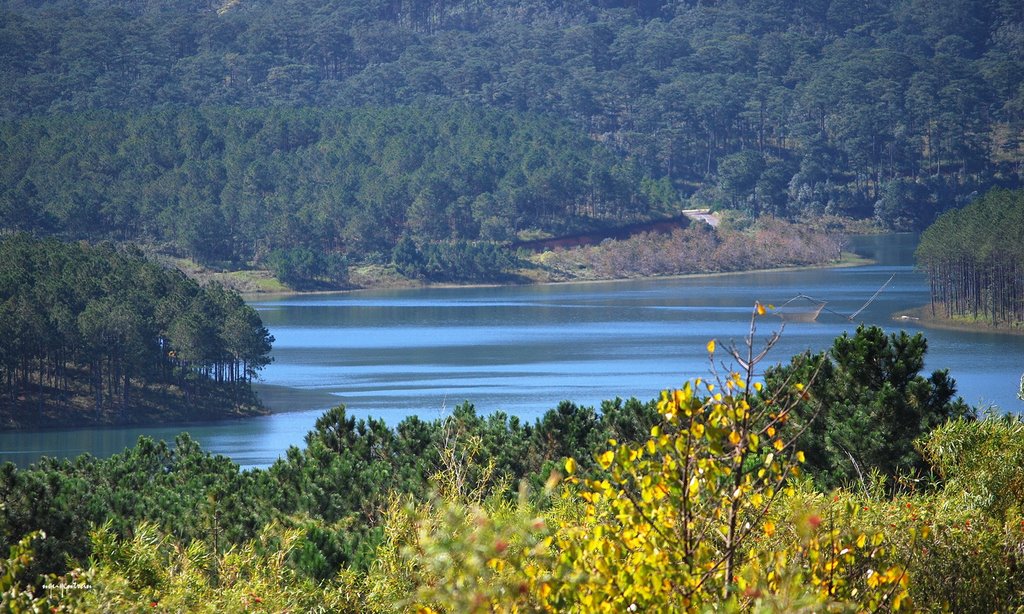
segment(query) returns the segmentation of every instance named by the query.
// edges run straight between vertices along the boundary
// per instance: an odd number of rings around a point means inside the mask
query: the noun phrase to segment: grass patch
[[[154,258],[166,266],[172,267],[181,271],[187,276],[202,285],[215,282],[229,289],[246,294],[291,292],[290,288],[277,280],[269,270],[253,268],[230,270],[222,270],[208,267],[190,259],[158,254]]]
[[[290,289],[278,280],[268,270],[240,270],[223,273],[222,276],[228,281],[221,281],[223,285],[236,289],[240,292],[253,293],[275,293],[286,292]]]

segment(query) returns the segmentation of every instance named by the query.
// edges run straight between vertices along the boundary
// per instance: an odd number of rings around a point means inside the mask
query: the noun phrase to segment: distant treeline
[[[924,228],[938,213],[993,185],[1019,186],[1024,172],[1024,17],[1019,0],[729,0],[718,2],[396,0],[181,1],[11,0],[0,11],[0,117],[72,116],[44,128],[67,149],[83,137],[80,112],[102,110],[138,114],[165,107],[291,107],[344,108],[426,103],[549,115],[571,124],[576,135],[606,144],[631,171],[623,186],[635,193],[634,175],[667,182],[669,190],[703,203],[782,215],[824,212],[878,218],[894,228]],[[497,174],[511,183],[494,190],[493,138],[475,129],[445,154],[470,160],[457,174],[469,183],[420,181],[415,170],[424,148],[396,140],[383,160],[371,144],[365,156],[388,181],[377,187],[328,173],[291,149],[324,142],[302,129],[279,143],[282,159],[265,159],[266,169],[251,169],[248,187],[258,201],[272,196],[273,206],[258,209],[269,224],[279,222],[281,209],[301,208],[298,234],[321,236],[325,202],[334,200],[367,209],[367,245],[361,245],[351,216],[343,216],[346,232],[331,235],[347,251],[372,249],[403,228],[406,206],[421,196],[412,231],[426,238],[456,228],[461,239],[523,228],[519,215],[537,216],[540,228],[572,217],[571,207],[592,205],[636,212],[636,204],[607,193],[604,165],[551,164],[545,127],[525,143],[499,128],[494,138],[508,144],[521,174],[498,165]],[[203,188],[220,170],[189,164],[158,143],[162,158],[138,188],[138,198],[181,199],[209,218],[220,208],[227,228],[210,224],[228,244],[213,250],[253,252],[252,236],[237,237],[227,201],[239,197],[241,175],[226,168],[227,190]],[[125,121],[148,140],[165,143],[169,131],[186,142],[191,128],[149,116]],[[62,207],[93,212],[98,197],[112,217],[124,204],[79,187]],[[100,163],[60,169],[104,179],[114,170]],[[192,178],[190,188],[176,193],[179,181],[161,177],[160,162]],[[425,128],[390,116],[384,120],[398,134]],[[144,231],[168,224],[142,204]],[[2,146],[4,166],[24,170],[10,144]],[[364,166],[341,154],[336,164]],[[282,187],[304,172],[294,191]],[[294,167],[278,179],[279,163]],[[412,187],[395,192],[390,180]],[[499,204],[476,198],[491,192]],[[562,182],[584,182],[581,191]],[[595,191],[589,203],[578,196]]]
[[[993,190],[963,209],[945,213],[923,233],[916,255],[919,266],[927,273],[930,282],[932,311],[948,318],[969,318],[998,325],[1024,326],[1024,191]]]
[[[603,146],[551,119],[456,107],[432,106],[343,111],[316,109],[177,109],[154,112],[65,114],[0,122],[0,209],[3,226],[71,238],[131,240],[157,244],[207,263],[258,262],[275,269],[282,278],[326,277],[343,281],[343,262],[387,262],[402,237],[414,238],[428,262],[431,243],[464,243],[446,249],[466,252],[466,242],[503,242],[526,230],[557,233],[644,218],[670,203],[634,166]],[[427,276],[452,265],[423,268]]]
[[[24,235],[13,235],[0,242],[0,374],[0,414],[6,426],[130,422],[226,414],[253,400],[248,382],[270,360],[271,337],[258,314],[236,294],[216,285],[202,288],[178,272],[148,262],[139,252],[106,244],[63,243],[53,240],[39,241]]]

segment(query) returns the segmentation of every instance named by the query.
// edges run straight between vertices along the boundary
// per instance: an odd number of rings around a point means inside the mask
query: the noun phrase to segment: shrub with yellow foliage
[[[802,454],[782,434],[790,409],[782,400],[793,398],[792,393],[774,395],[756,381],[756,367],[779,336],[773,333],[764,348],[755,352],[753,340],[763,307],[756,305],[744,350],[729,348],[730,357],[742,370],[708,381],[700,380],[663,393],[659,407],[662,420],[642,443],[630,444],[613,441],[595,456],[601,470],[589,476],[577,475],[577,461],[567,458],[563,498],[555,517],[532,523],[544,532],[528,531],[522,514],[503,518],[477,507],[471,523],[441,506],[419,516],[420,530],[410,550],[458,566],[438,566],[426,588],[421,583],[416,596],[421,607],[453,608],[449,589],[463,582],[462,573],[480,578],[479,569],[507,572],[488,588],[474,585],[469,611],[621,612],[626,611],[696,611],[710,607],[774,609],[899,609],[906,604],[908,575],[902,566],[885,563],[886,539],[884,533],[865,534],[852,525],[826,525],[808,518],[794,539],[781,540],[771,511],[783,499],[794,497]],[[481,549],[480,544],[503,544],[501,535],[513,536],[522,547]],[[463,560],[472,551],[478,564],[467,566]],[[715,373],[715,343],[707,346]],[[806,383],[791,382],[792,389],[802,393]]]

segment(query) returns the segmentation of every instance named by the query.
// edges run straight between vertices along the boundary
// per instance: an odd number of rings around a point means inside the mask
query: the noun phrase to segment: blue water
[[[443,288],[363,292],[263,299],[252,302],[275,337],[273,364],[264,370],[259,393],[276,414],[222,423],[148,428],[79,430],[0,434],[0,458],[25,464],[45,455],[72,456],[85,452],[106,456],[133,444],[140,434],[169,439],[184,429],[213,452],[227,455],[245,467],[265,467],[302,439],[325,408],[344,403],[351,415],[380,417],[393,425],[408,415],[439,418],[467,399],[483,414],[500,410],[532,421],[564,399],[591,406],[613,397],[653,399],[661,390],[710,373],[705,344],[714,337],[720,346],[742,342],[749,330],[753,302],[780,305],[800,293],[828,301],[817,322],[788,322],[766,364],[781,362],[802,351],[826,349],[836,336],[863,323],[924,333],[930,342],[926,369],[949,369],[964,399],[974,405],[1015,412],[1024,409],[1016,396],[1024,362],[1024,337],[991,333],[926,330],[911,322],[893,322],[892,313],[928,303],[926,280],[912,268],[913,236],[860,237],[853,247],[877,263],[864,267],[751,273],[689,278],[490,288]],[[762,340],[782,325],[779,317],[761,317],[755,339]],[[892,281],[853,323],[843,317],[859,310],[892,277]]]

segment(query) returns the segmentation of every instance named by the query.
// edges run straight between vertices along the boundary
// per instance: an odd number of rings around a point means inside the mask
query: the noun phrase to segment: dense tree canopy
[[[921,373],[928,344],[922,334],[911,335],[903,331],[887,335],[881,328],[861,326],[851,335],[843,333],[826,353],[796,355],[788,365],[770,369],[766,375],[769,387],[779,389],[790,383],[806,383],[807,399],[793,406],[792,428],[801,434],[797,443],[806,453],[808,470],[820,484],[827,487],[866,482],[871,472],[876,471],[890,478],[922,471],[927,468],[915,445],[916,440],[950,419],[969,418],[975,414],[956,394],[956,385],[946,370],[936,370],[927,377]]]
[[[604,147],[549,119],[451,107],[432,106],[336,111],[305,109],[184,109],[132,114],[107,112],[50,116],[0,123],[4,162],[0,168],[0,211],[5,226],[75,238],[135,240],[163,245],[204,262],[263,262],[289,282],[337,276],[340,258],[386,261],[401,237],[414,237],[425,253],[420,272],[437,277],[470,242],[507,241],[528,230],[556,233],[651,216],[652,201],[643,195],[637,170]]]
[[[185,434],[172,445],[142,437],[135,447],[105,460],[85,456],[69,461],[45,459],[29,470],[18,470],[9,462],[0,469],[0,545],[5,550],[29,530],[45,530],[52,538],[40,554],[40,565],[50,570],[67,569],[67,555],[82,562],[88,553],[88,529],[110,520],[109,528],[117,535],[129,534],[134,524],[147,521],[180,540],[204,540],[216,551],[256,536],[260,526],[272,520],[294,523],[298,517],[317,520],[302,526],[314,541],[295,563],[311,574],[329,578],[342,564],[366,568],[381,537],[380,522],[395,492],[427,497],[431,478],[444,466],[460,466],[464,488],[484,488],[506,497],[516,492],[521,479],[540,486],[555,463],[613,437],[631,437],[647,431],[656,420],[655,403],[616,400],[603,403],[600,412],[565,401],[532,425],[501,413],[482,418],[469,403],[458,406],[446,420],[425,421],[412,416],[392,428],[379,419],[355,420],[340,406],[323,413],[306,437],[304,448],[291,447],[283,458],[266,470],[243,472],[227,458],[210,456]],[[581,468],[594,464],[583,459]]]
[[[405,233],[422,243],[455,239],[505,239],[520,230],[577,227],[581,220],[652,215],[651,202],[709,204],[785,216],[826,212],[877,218],[893,228],[923,228],[938,214],[991,185],[1019,186],[1024,172],[1024,15],[1016,0],[824,2],[733,0],[722,2],[540,2],[535,0],[386,2],[257,1],[112,3],[107,0],[14,0],[0,8],[0,104],[3,225],[90,235],[165,239],[205,260],[260,257],[278,248],[386,256]],[[435,109],[382,111],[398,104]]]
[[[923,233],[916,254],[918,266],[926,272],[930,282],[932,312],[946,317],[974,319],[996,325],[1019,327],[1024,325],[1024,191],[993,190],[961,210],[947,212]]]
[[[252,402],[249,381],[268,361],[272,338],[257,313],[236,294],[215,285],[202,288],[180,273],[147,261],[137,250],[116,248],[109,244],[62,243],[52,240],[40,241],[21,234],[0,239],[0,331],[0,408],[5,422],[19,425],[150,421],[166,411],[178,418],[226,414],[236,405]]]

